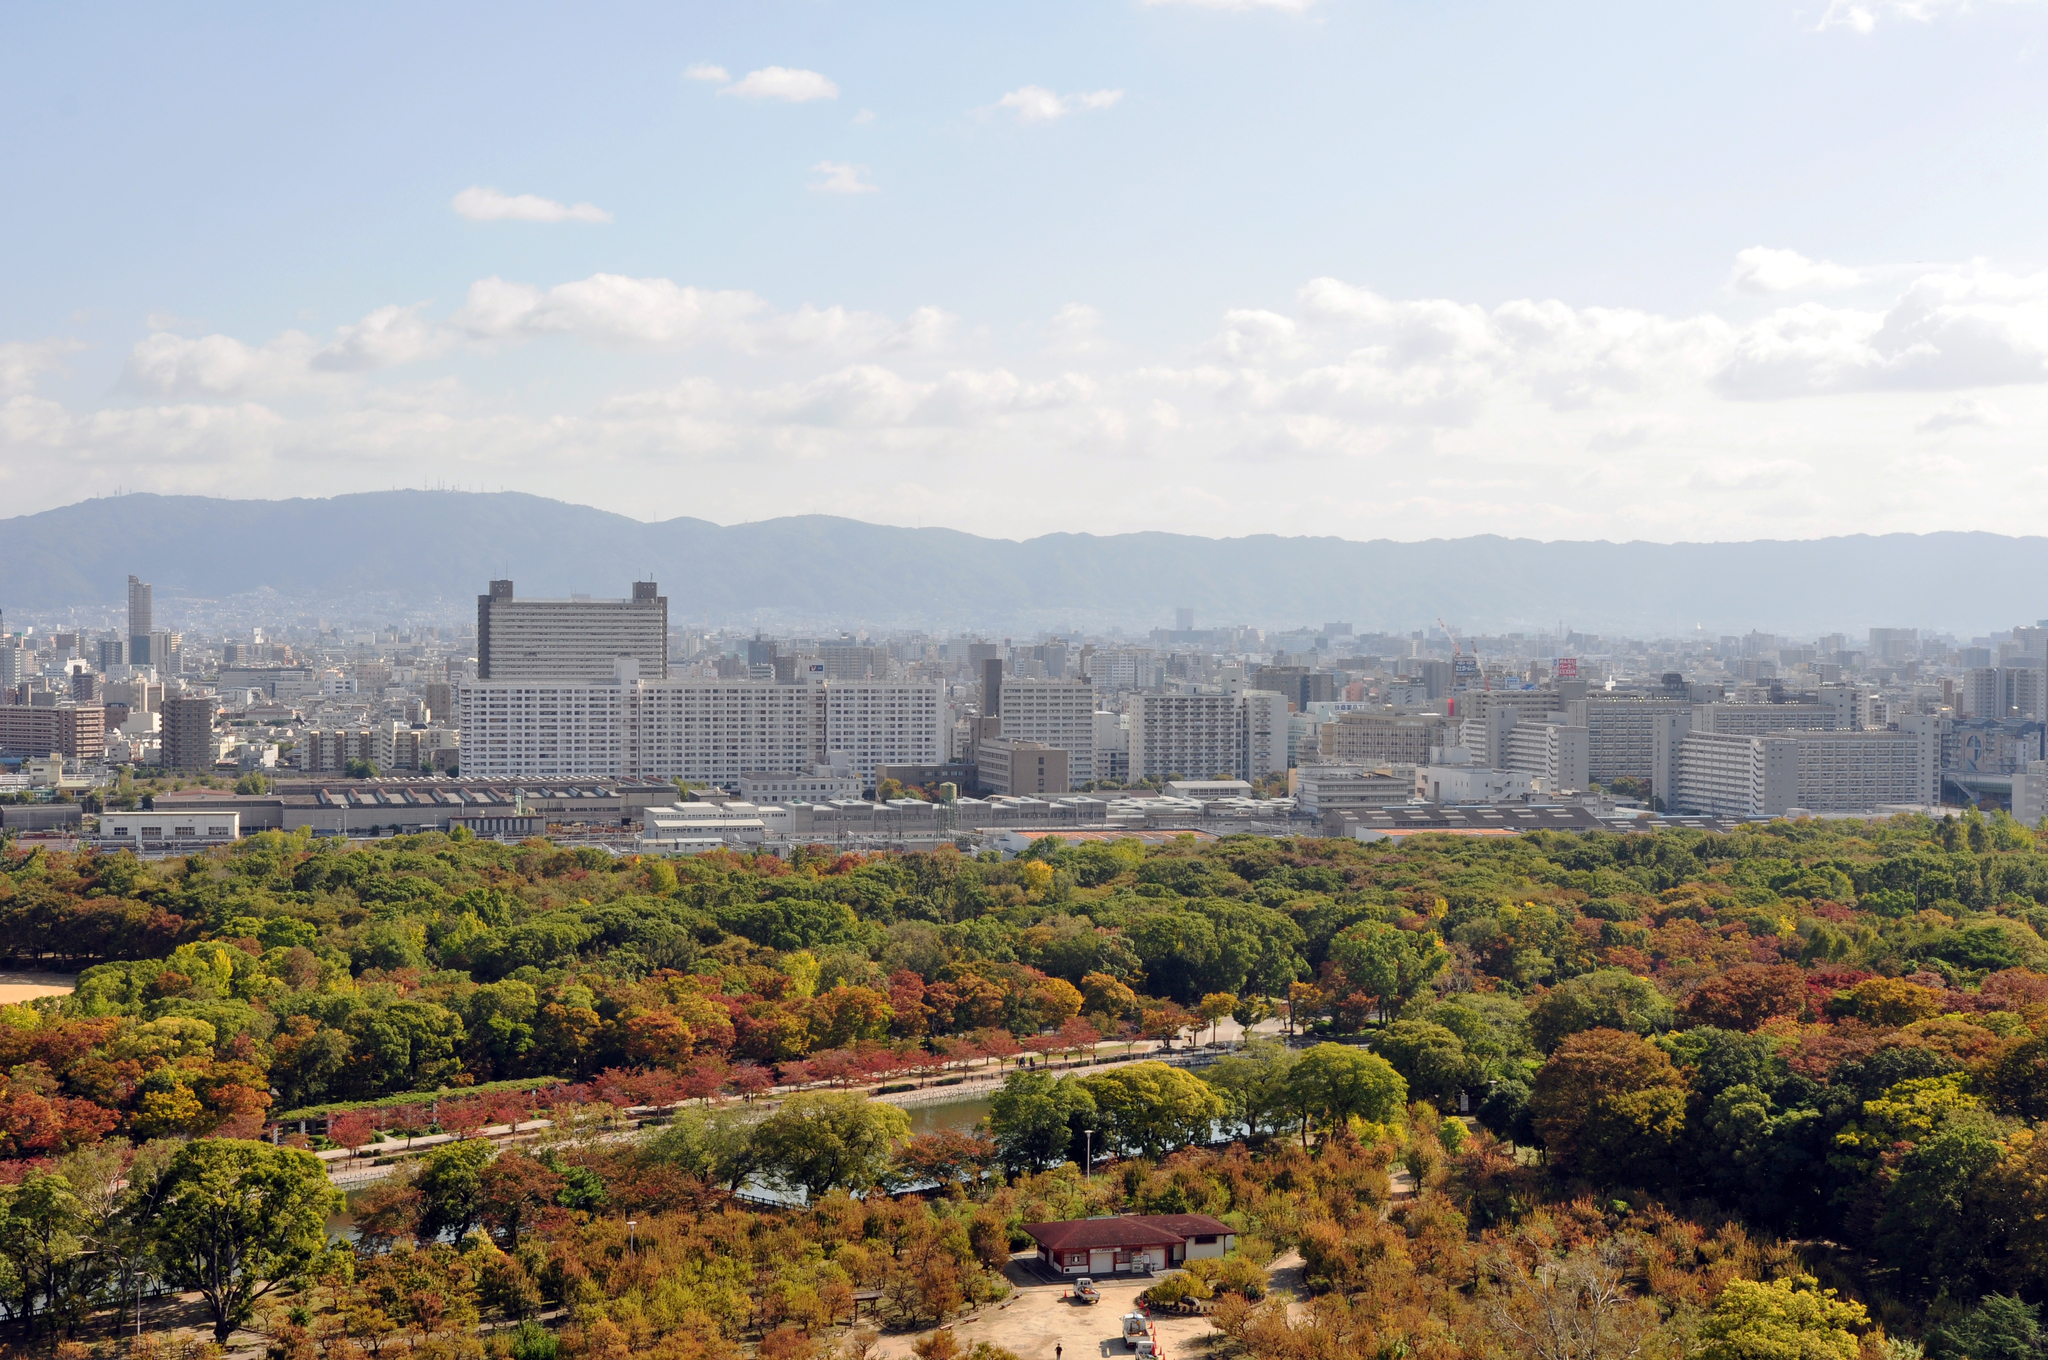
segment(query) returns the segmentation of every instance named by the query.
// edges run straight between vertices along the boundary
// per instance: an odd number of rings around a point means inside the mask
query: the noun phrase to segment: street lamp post
[[[1084,1179],[1092,1173],[1092,1130],[1084,1130]]]

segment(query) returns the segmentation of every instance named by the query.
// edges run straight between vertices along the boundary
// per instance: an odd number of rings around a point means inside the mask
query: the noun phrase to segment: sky
[[[653,520],[687,515],[727,524],[809,512],[1018,538],[1060,531],[1712,541],[1947,529],[2040,533],[2048,505],[2048,10],[2045,0],[1733,0],[1687,5],[1264,0],[1046,0],[968,5],[755,0],[743,5],[0,6],[0,518],[128,490],[271,498],[425,486],[527,491]]]

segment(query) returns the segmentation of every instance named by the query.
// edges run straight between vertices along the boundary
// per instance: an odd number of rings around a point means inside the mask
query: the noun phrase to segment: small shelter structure
[[[1170,1215],[1133,1215],[1023,1224],[1023,1230],[1039,1244],[1039,1261],[1056,1274],[1099,1276],[1142,1269],[1162,1270],[1185,1264],[1188,1260],[1221,1257],[1236,1244],[1232,1227],[1209,1215],[1178,1214]]]

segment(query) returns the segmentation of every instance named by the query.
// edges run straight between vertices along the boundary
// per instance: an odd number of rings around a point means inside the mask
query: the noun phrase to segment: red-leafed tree
[[[1808,1001],[1805,971],[1795,965],[1742,964],[1703,982],[1686,1000],[1684,1010],[1697,1023],[1748,1032],[1775,1018],[1798,1018]]]
[[[359,1110],[336,1114],[330,1118],[328,1136],[335,1144],[348,1150],[352,1159],[357,1151],[374,1139],[380,1122],[375,1111]]]

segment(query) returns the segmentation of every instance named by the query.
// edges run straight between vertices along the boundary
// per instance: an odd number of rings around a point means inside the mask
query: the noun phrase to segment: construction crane
[[[1439,624],[1453,644],[1454,652],[1454,675],[1455,673],[1455,659],[1464,655],[1458,638],[1441,616],[1438,617]],[[1483,690],[1490,693],[1490,681],[1486,676],[1475,648],[1472,655],[1476,669],[1482,681]]]

